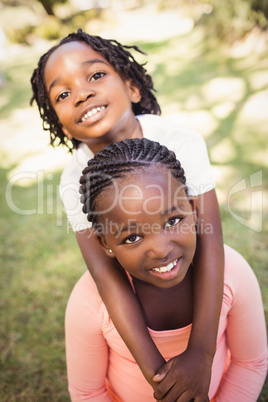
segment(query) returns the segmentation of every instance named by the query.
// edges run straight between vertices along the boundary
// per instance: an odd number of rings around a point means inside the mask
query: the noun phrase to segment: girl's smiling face
[[[184,187],[165,168],[153,166],[144,170],[138,170],[138,173],[128,173],[128,177],[115,180],[115,186],[106,188],[96,200],[97,213],[101,213],[98,219],[99,227],[102,231],[101,242],[109,256],[116,257],[120,264],[134,277],[149,284],[162,288],[170,288],[182,282],[187,272],[195,252],[196,242],[196,234],[195,229],[196,217],[193,204],[186,196]],[[105,211],[102,215],[101,211]]]
[[[46,89],[52,106],[58,117],[64,133],[68,138],[74,138],[92,145],[100,143],[105,144],[131,137],[130,133],[138,126],[132,110],[132,102],[139,102],[140,98],[139,90],[129,81],[124,81],[103,56],[93,50],[90,46],[83,42],[75,41],[60,46],[51,54],[45,66],[44,77]]]

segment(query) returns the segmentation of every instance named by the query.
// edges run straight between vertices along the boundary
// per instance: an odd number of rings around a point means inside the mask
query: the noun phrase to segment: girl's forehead
[[[69,58],[83,61],[98,60],[104,61],[109,64],[107,60],[98,52],[92,49],[90,45],[85,42],[79,41],[74,41],[66,43],[61,45],[57,48],[51,54],[48,59],[47,64],[55,61],[61,59]]]
[[[137,219],[146,219],[150,216],[165,216],[174,211],[184,213],[192,211],[190,205],[189,200],[185,191],[185,186],[176,179],[169,170],[162,170],[148,172],[149,168],[138,172],[131,172],[126,178],[118,178],[97,197],[96,211],[102,214],[102,217],[113,221],[117,220],[122,221],[131,217]],[[144,212],[144,216],[140,215]]]
[[[178,187],[184,192],[185,187],[180,181],[174,177],[171,171],[163,166],[152,165],[141,169],[137,169],[118,181],[118,185],[119,189],[136,188],[140,189],[148,197],[151,191],[154,192],[159,192],[165,196],[169,193],[178,192]],[[150,191],[143,191],[148,190]]]
[[[188,198],[185,191],[185,185],[180,182],[180,180],[174,177],[171,171],[162,166],[153,165],[130,172],[124,177],[114,179],[111,185],[106,188],[105,191],[106,196],[101,198],[108,200],[113,199],[120,203],[126,203],[138,201],[144,202],[148,202],[148,199],[158,199],[161,203],[165,203],[168,196],[170,198],[175,202],[178,197],[188,203]]]
[[[74,71],[79,72],[88,68],[88,66],[93,65],[98,63],[104,65],[108,68],[114,70],[113,66],[99,53],[93,50],[87,43],[79,41],[72,41],[64,44],[58,47],[49,57],[44,68],[44,76],[45,84],[48,88],[54,80],[57,82],[64,77],[68,79],[73,75]]]

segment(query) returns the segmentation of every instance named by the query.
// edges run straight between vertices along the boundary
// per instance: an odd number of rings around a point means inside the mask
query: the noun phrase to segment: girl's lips
[[[155,268],[151,268],[155,271],[160,272],[166,272],[171,270],[172,269],[173,269],[177,262],[177,259],[172,262],[164,266],[159,267]]]
[[[80,124],[90,122],[94,122],[100,118],[103,114],[103,113],[106,108],[106,106],[102,105],[103,106],[98,106],[92,107],[86,111],[82,114],[78,123]]]
[[[176,260],[176,264],[174,265],[172,269],[162,272],[158,270],[152,269],[149,272],[155,277],[162,280],[171,280],[176,277],[178,273],[180,270],[182,262],[182,258],[181,257]]]

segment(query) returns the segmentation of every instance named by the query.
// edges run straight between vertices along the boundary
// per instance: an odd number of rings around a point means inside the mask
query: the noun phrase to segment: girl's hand
[[[211,367],[213,359],[205,355],[199,350],[187,349],[185,352],[171,359],[162,367],[161,367],[153,378],[153,381],[160,384],[155,388],[154,395],[155,399],[162,402],[188,402],[194,399],[195,402],[205,402],[209,401],[208,394],[211,376]]]

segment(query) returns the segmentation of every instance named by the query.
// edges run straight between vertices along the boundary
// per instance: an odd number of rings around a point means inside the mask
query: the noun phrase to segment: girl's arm
[[[211,372],[211,368],[216,347],[217,332],[222,301],[223,287],[224,259],[221,220],[215,189],[196,197],[195,202],[197,210],[198,224],[197,249],[194,260],[194,312],[192,330],[187,349],[184,353],[172,360],[164,367],[158,371],[159,376],[155,378],[155,382],[163,380],[156,389],[154,395],[156,399],[161,399],[165,400],[164,396],[173,385],[172,390],[168,393],[169,397],[180,393],[189,398],[202,401],[207,397],[210,382]]]
[[[83,231],[76,232],[76,237],[83,256],[87,266],[96,284],[101,297],[117,330],[129,349],[144,375],[147,381],[154,387],[156,386],[152,379],[157,370],[166,363],[155,345],[147,329],[141,310],[140,306],[124,271],[117,262],[106,255],[94,234],[94,230],[90,228]]]
[[[204,370],[203,375],[204,383],[208,382],[209,387],[210,377],[209,362],[212,363],[216,349],[216,344],[220,313],[222,304],[224,272],[224,255],[221,218],[215,190],[212,190],[207,193],[201,195],[196,198],[197,215],[198,219],[197,228],[197,248],[194,260],[194,266],[195,270],[194,277],[194,312],[192,329],[187,350],[197,351],[197,360],[194,364],[202,366]]]
[[[201,195],[196,198],[196,204],[198,221],[197,224],[197,248],[194,259],[194,313],[192,330],[188,346],[188,349],[192,348],[197,349],[203,353],[204,358],[208,358],[212,362],[216,349],[216,343],[219,320],[222,303],[224,274],[224,255],[221,218],[215,190],[212,190],[207,193]]]

